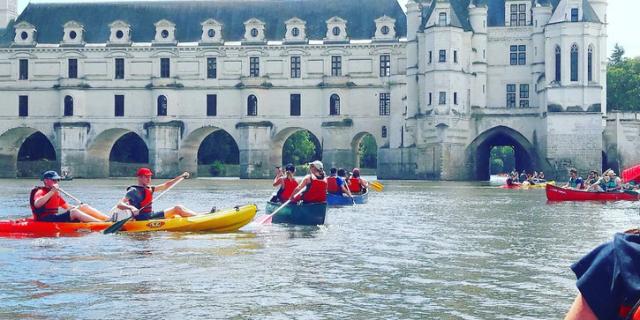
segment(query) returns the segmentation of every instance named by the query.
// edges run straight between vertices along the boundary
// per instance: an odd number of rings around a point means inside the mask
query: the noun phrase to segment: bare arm
[[[306,176],[298,185],[293,192],[289,200],[293,199],[294,196],[298,194],[298,192],[307,186],[307,184],[309,184],[311,179],[310,176]]]
[[[578,293],[578,294],[566,316],[565,315],[565,320],[597,320],[596,316],[591,309],[587,302],[581,294],[582,293]]]
[[[274,179],[273,182],[272,186],[275,187],[281,185],[283,181],[283,178],[282,173],[279,167],[277,167],[276,170],[276,174]]]
[[[349,197],[353,197],[346,183],[346,181],[342,186],[342,191],[348,195]]]
[[[132,212],[133,214],[137,214],[139,210],[134,206],[130,204],[129,200],[127,197],[123,197],[117,205],[117,208],[123,210],[128,210]]]
[[[58,191],[57,186],[54,186],[50,191],[43,196],[34,201],[34,205],[36,208],[40,208],[46,204],[51,198],[54,195],[58,193]]]
[[[170,187],[176,183],[182,178],[186,179],[187,178],[190,176],[188,172],[184,172],[183,174],[163,183],[159,185],[155,186],[155,191],[163,191]]]

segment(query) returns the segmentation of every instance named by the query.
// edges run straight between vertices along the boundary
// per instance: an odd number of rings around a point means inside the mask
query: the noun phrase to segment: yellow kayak
[[[551,185],[555,185],[555,181],[549,181],[545,183],[537,183],[533,185],[527,183],[523,183],[521,186],[522,189],[545,189],[547,184]]]
[[[235,231],[252,221],[257,211],[257,205],[251,204],[223,210],[212,213],[190,217],[177,217],[170,219],[165,219],[138,221],[130,221],[125,224],[121,231],[128,232],[165,231],[180,232],[195,232],[199,231],[218,232],[226,232]]]

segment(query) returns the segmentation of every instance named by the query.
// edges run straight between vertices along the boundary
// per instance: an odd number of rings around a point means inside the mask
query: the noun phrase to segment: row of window
[[[391,62],[390,55],[386,54],[380,56],[379,73],[380,77],[389,77],[391,74]],[[302,73],[301,68],[301,56],[292,56],[290,59],[290,78],[301,78]],[[208,80],[217,78],[217,58],[207,58],[206,63],[206,72]],[[331,76],[342,76],[342,56],[331,56]],[[260,77],[260,57],[249,57],[249,73],[250,77]],[[170,78],[171,74],[170,62],[170,58],[160,58],[160,78]],[[19,80],[29,80],[29,63],[28,59],[19,59]],[[124,58],[115,58],[115,79],[125,79],[125,64]],[[74,58],[68,60],[68,78],[74,79],[78,77],[78,60]]]
[[[379,93],[379,115],[384,116],[390,115],[390,93]],[[290,94],[290,116],[301,116],[301,94]],[[206,116],[217,116],[217,94],[208,94],[206,97]],[[247,116],[258,116],[258,98],[254,95],[249,95],[247,99]],[[157,99],[157,116],[166,116],[168,112],[168,101],[166,95],[160,95]],[[124,117],[124,95],[115,95],[114,110],[114,116],[119,117]],[[330,98],[329,115],[340,115],[340,97],[336,94],[332,94]],[[74,116],[74,98],[68,95],[64,97],[63,116]],[[28,116],[28,96],[19,96],[19,116],[24,117]]]
[[[579,78],[579,70],[578,66],[579,60],[579,49],[577,44],[573,44],[570,50],[570,81],[577,82]],[[555,51],[555,81],[559,83],[561,82],[562,70],[561,72],[562,64],[562,51],[559,46],[556,46]],[[587,53],[587,81],[593,81],[593,46],[589,46]]]
[[[528,13],[526,4],[510,4],[510,11],[509,18],[510,26],[524,26],[528,25],[527,20]],[[579,8],[571,8],[570,13],[570,22],[579,22]]]
[[[439,105],[443,105],[447,104],[447,92],[441,91],[439,92],[438,93],[438,103]],[[453,96],[453,103],[454,105],[458,105],[458,93],[454,91]],[[428,105],[432,105],[433,103],[433,96],[431,92],[429,92],[428,95]]]
[[[439,50],[438,63],[443,63],[447,61],[447,51],[445,50]],[[458,52],[457,50],[453,50],[453,61],[454,63],[458,63]],[[432,51],[428,51],[428,62],[430,65],[433,61],[433,56]]]
[[[507,108],[515,108],[517,104],[517,98],[516,100],[517,94],[516,90],[518,87],[518,85],[514,84],[506,84],[506,104]],[[519,84],[519,106],[521,108],[527,108],[530,106],[529,101],[529,84]]]

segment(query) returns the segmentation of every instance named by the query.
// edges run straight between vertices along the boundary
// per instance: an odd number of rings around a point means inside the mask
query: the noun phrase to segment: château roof
[[[30,3],[15,21],[8,25],[4,34],[0,36],[0,45],[12,44],[14,37],[14,25],[24,20],[35,26],[37,32],[36,41],[40,43],[59,43],[62,39],[63,25],[72,19],[83,25],[85,30],[84,41],[88,43],[104,43],[109,40],[110,32],[109,24],[117,20],[122,20],[131,26],[131,40],[135,42],[151,42],[155,37],[155,23],[163,19],[176,23],[176,40],[183,42],[198,42],[202,35],[202,22],[213,18],[223,25],[222,34],[226,41],[240,41],[244,36],[244,22],[252,18],[258,19],[266,24],[265,36],[267,40],[282,40],[285,36],[285,22],[294,17],[307,21],[306,30],[308,39],[323,39],[326,34],[326,19],[336,16],[347,21],[347,32],[350,39],[369,39],[375,36],[375,19],[386,15],[395,19],[396,34],[400,37],[406,36],[406,16],[397,0],[209,0],[186,1],[168,0],[161,1],[101,2]]]

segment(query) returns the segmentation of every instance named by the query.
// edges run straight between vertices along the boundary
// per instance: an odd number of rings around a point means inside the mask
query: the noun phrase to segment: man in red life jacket
[[[299,196],[294,198],[294,196],[304,188],[307,188],[302,195],[301,200],[305,203],[326,203],[327,191],[327,181],[323,169],[323,165],[321,161],[317,160],[309,163],[309,174],[304,177],[303,179],[293,192],[291,200],[296,202],[300,198]]]
[[[152,208],[153,194],[156,191],[163,191],[175,184],[181,178],[188,178],[190,174],[186,172],[179,176],[162,184],[155,186],[151,186],[151,177],[153,174],[151,170],[147,168],[141,168],[136,172],[138,184],[128,188],[125,196],[118,204],[118,208],[124,210],[131,210],[135,220],[142,220],[157,219],[172,218],[176,216],[188,217],[195,216],[196,212],[192,211],[181,205],[177,205],[173,207],[160,211],[154,212]]]
[[[71,222],[75,221],[88,222],[100,222],[109,220],[109,217],[103,214],[97,210],[85,204],[82,204],[76,207],[72,207],[60,196],[58,183],[61,178],[56,171],[48,171],[43,174],[42,179],[44,186],[35,188],[31,191],[30,200],[30,204],[32,211],[35,220],[47,222]],[[59,213],[59,208],[66,210],[62,213]]]
[[[349,189],[351,193],[363,193],[365,192],[367,187],[368,187],[368,183],[365,179],[360,176],[360,172],[359,168],[354,168],[352,172],[352,176],[349,180]]]
[[[277,201],[284,203],[292,196],[294,191],[298,185],[298,181],[296,180],[294,175],[296,170],[293,164],[290,163],[285,166],[285,170],[283,173],[280,167],[276,168],[276,177],[274,178],[273,187],[281,186],[280,187],[276,195],[277,197]]]
[[[340,194],[340,188],[338,184],[337,169],[335,168],[331,168],[330,171],[330,175],[327,179],[327,192],[329,193],[336,194]]]

